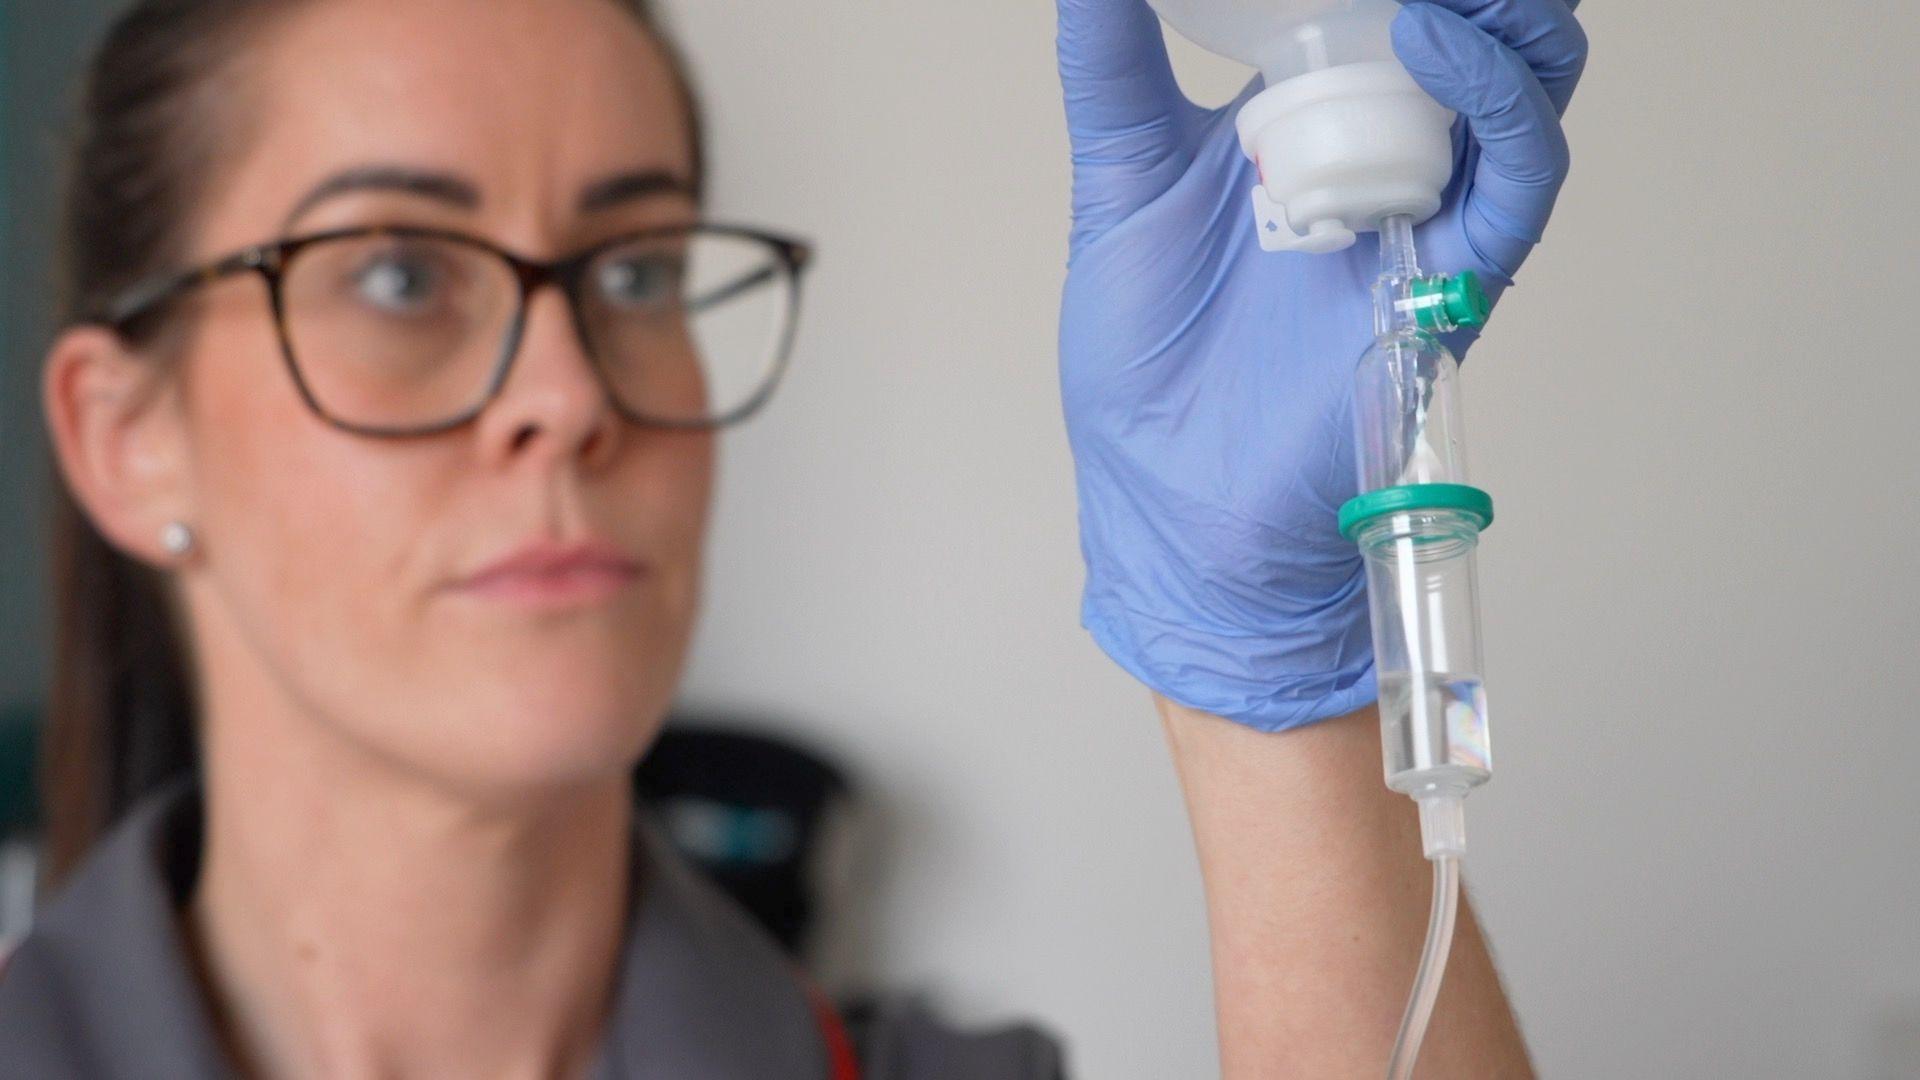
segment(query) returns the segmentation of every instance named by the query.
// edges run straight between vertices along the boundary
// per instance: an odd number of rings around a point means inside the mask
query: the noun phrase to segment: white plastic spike
[[[1315,221],[1306,235],[1299,234],[1291,225],[1284,207],[1272,200],[1264,185],[1255,185],[1252,194],[1256,224],[1263,250],[1270,252],[1300,252],[1323,254],[1342,250],[1356,243],[1357,235],[1336,220]]]
[[[1406,214],[1418,224],[1438,211],[1453,165],[1450,130],[1454,115],[1429,97],[1396,60],[1347,64],[1301,74],[1266,89],[1248,101],[1235,119],[1242,151],[1257,164],[1263,195],[1254,195],[1262,246],[1271,251],[1336,252],[1353,244],[1353,234],[1373,230],[1385,216]]]

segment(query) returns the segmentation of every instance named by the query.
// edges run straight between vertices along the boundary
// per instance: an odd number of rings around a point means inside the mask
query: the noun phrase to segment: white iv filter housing
[[[1382,217],[1405,213],[1419,223],[1435,215],[1452,172],[1451,126],[1455,115],[1424,92],[1395,57],[1391,43],[1390,26],[1400,7],[1398,0],[1148,0],[1166,22],[1198,46],[1261,69],[1267,88],[1244,106],[1236,121],[1242,149],[1258,166],[1262,183],[1253,192],[1256,227],[1265,250],[1325,253],[1351,247],[1360,232],[1377,230]]]

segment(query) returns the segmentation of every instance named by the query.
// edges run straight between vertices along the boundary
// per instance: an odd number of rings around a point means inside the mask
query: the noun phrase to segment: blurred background
[[[1474,798],[1470,886],[1543,1075],[1555,1077],[1909,1077],[1920,1075],[1920,647],[1920,457],[1911,438],[1920,388],[1910,313],[1920,239],[1910,207],[1920,139],[1920,11],[1904,0],[1751,8],[1614,0],[1583,6],[1593,59],[1568,118],[1576,165],[1554,223],[1467,366],[1475,476],[1501,503],[1480,561],[1499,776]],[[704,615],[685,703],[810,745],[859,779],[868,873],[823,947],[837,982],[925,987],[961,1021],[1038,1020],[1067,1039],[1075,1076],[1144,1079],[1216,1073],[1203,900],[1181,800],[1147,693],[1104,657],[1076,623],[1081,567],[1053,356],[1068,223],[1067,157],[1046,0],[972,0],[965,4],[668,2],[712,119],[716,216],[779,224],[819,240],[795,368],[771,410],[727,439]],[[38,361],[45,342],[52,200],[75,60],[112,5],[104,0],[4,0],[0,388],[0,730],[31,725],[45,661]],[[1181,78],[1199,101],[1226,102],[1246,73],[1175,42]],[[0,772],[5,798],[20,803],[24,773]]]

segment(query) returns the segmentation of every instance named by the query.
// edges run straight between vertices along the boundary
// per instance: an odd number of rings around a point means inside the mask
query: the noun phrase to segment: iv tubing
[[[1410,1080],[1437,998],[1454,935],[1459,895],[1459,861],[1456,855],[1443,855],[1434,859],[1434,893],[1426,940],[1413,990],[1401,1023],[1388,1069],[1389,1080]]]

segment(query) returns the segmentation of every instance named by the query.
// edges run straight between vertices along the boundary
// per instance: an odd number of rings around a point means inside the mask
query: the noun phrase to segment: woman
[[[751,415],[778,382],[805,246],[759,230],[702,225],[700,127],[681,63],[637,0],[141,0],[115,27],[92,66],[68,216],[70,319],[45,361],[44,402],[66,491],[58,549],[62,618],[47,775],[54,896],[0,982],[0,1071],[10,1076],[849,1076],[1055,1076],[1060,1055],[1035,1031],[970,1036],[907,1020],[854,1041],[764,935],[686,868],[633,811],[628,779],[672,699],[693,621],[718,428]],[[1237,210],[1250,182],[1223,119],[1178,97],[1153,18],[1139,0],[1061,0],[1061,57],[1076,164],[1074,250],[1062,331],[1064,399],[1079,472],[1089,576],[1086,622],[1109,652],[1152,687],[1181,771],[1207,878],[1225,1071],[1234,1076],[1371,1074],[1384,1059],[1423,932],[1426,880],[1410,809],[1381,788],[1356,558],[1317,516],[1347,475],[1323,460],[1341,444],[1296,415],[1216,466],[1275,483],[1213,505],[1209,477],[1155,474],[1211,425],[1249,433],[1245,400],[1210,400],[1204,379],[1328,340],[1343,358],[1281,367],[1280,395],[1330,416],[1366,305],[1364,256],[1306,265],[1253,251]],[[1557,120],[1585,49],[1563,0],[1447,0],[1401,16],[1395,43],[1418,79],[1464,117],[1461,178],[1422,236],[1430,251],[1505,284],[1539,232],[1566,169]],[[1522,1075],[1527,1059],[1476,927],[1466,917],[1425,1059],[1433,1075]],[[1115,498],[1178,482],[1185,522],[1257,520],[1169,551],[1149,545],[1151,498],[1115,519]],[[1172,377],[1208,425],[1133,423]],[[1237,282],[1293,301],[1249,321],[1216,300]]]

